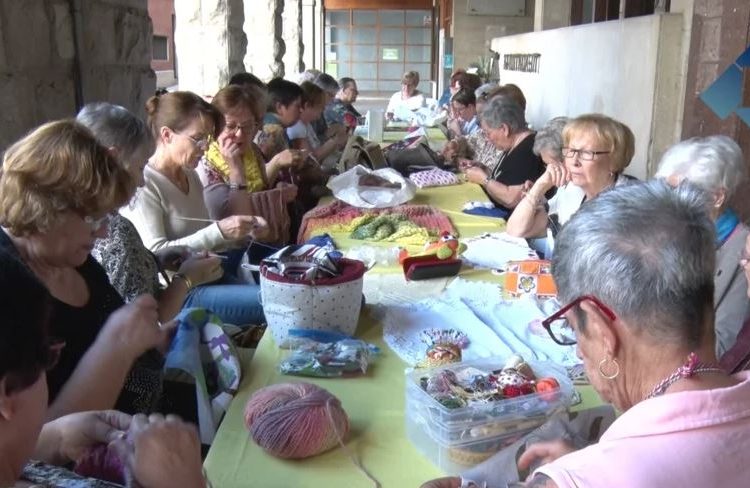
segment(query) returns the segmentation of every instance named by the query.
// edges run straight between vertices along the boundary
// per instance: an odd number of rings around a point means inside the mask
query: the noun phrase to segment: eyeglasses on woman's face
[[[191,141],[194,146],[198,149],[202,151],[206,150],[209,144],[209,136],[203,136],[202,138],[198,139],[187,134],[180,133],[175,131],[175,134],[186,138]]]
[[[585,161],[592,161],[598,155],[608,154],[612,151],[594,151],[583,149],[577,149],[569,147],[563,147],[562,152],[563,156],[567,158],[573,158],[577,156],[580,160]]]
[[[227,122],[224,128],[224,131],[229,134],[236,135],[241,131],[245,134],[247,134],[255,130],[257,125],[254,119],[248,119],[242,124],[231,122]]]
[[[577,306],[584,301],[590,301],[608,318],[613,321],[616,319],[614,312],[593,295],[582,295],[572,301],[550,316],[542,321],[542,326],[546,329],[550,336],[557,344],[564,345],[575,345],[577,341],[574,328],[567,318],[567,314],[573,307]]]

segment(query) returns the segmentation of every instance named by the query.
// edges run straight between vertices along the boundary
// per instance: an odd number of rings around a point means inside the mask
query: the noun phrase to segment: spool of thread
[[[245,409],[245,424],[255,442],[268,453],[280,458],[291,459],[300,459],[310,457],[327,451],[342,444],[349,431],[349,420],[338,399],[325,389],[309,383],[300,382],[272,385],[258,390],[249,400]]]

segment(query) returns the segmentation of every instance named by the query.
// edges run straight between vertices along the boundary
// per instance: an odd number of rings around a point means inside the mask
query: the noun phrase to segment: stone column
[[[83,103],[104,100],[120,104],[139,114],[143,114],[145,100],[153,94],[155,82],[150,66],[151,54],[151,24],[147,9],[147,0],[75,0],[72,14],[68,0],[0,1],[0,113],[0,151],[25,133],[44,122],[76,115],[76,82],[74,78],[75,38],[79,41],[80,76],[79,80]],[[74,18],[78,36],[74,36]]]
[[[107,101],[123,105],[137,114],[143,115],[145,101],[155,93],[155,76],[150,66],[152,54],[151,47],[152,27],[147,8],[147,0],[121,0],[117,2],[102,0],[80,0],[81,7],[78,26],[80,45],[80,60],[84,102]]]
[[[224,86],[233,74],[245,70],[243,62],[247,45],[247,38],[243,30],[244,19],[243,0],[176,0],[175,5],[176,26],[175,44],[179,85],[180,89],[193,91],[203,96],[211,96]]]
[[[540,31],[570,26],[571,0],[536,0],[535,4],[534,19],[534,31]]]
[[[302,30],[303,25],[302,8],[302,0],[285,0],[284,8],[282,17],[283,21],[283,37],[286,49],[283,59],[285,73],[290,79],[295,78],[295,75],[305,70],[305,63],[303,59],[303,54],[305,49]]]
[[[304,49],[302,53],[302,57],[305,69],[309,69],[313,68],[320,69],[320,60],[316,57],[318,41],[316,43],[316,25],[318,22],[316,15],[316,0],[302,0],[302,29],[301,36]]]
[[[285,73],[283,59],[285,51],[285,43],[282,36],[283,28],[282,14],[284,9],[284,0],[246,0],[245,5],[245,14],[244,29],[248,36],[248,45],[252,47],[247,51],[244,60],[246,70],[267,81],[274,77],[283,77]]]

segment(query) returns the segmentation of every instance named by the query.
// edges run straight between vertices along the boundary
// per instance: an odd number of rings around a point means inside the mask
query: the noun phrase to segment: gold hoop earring
[[[600,361],[598,366],[598,370],[601,376],[606,379],[611,380],[615,379],[619,375],[620,369],[619,365],[615,358],[611,359],[605,358]],[[614,373],[608,375],[603,372],[603,366],[608,362],[613,362],[615,370]]]

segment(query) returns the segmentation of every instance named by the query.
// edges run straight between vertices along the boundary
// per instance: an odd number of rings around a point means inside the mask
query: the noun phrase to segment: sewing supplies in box
[[[407,374],[406,397],[406,433],[415,446],[445,472],[453,474],[483,461],[543,423],[552,415],[568,407],[574,388],[563,367],[551,362],[526,362],[517,355],[510,358],[485,358],[427,370],[415,370]]]
[[[290,329],[312,329],[338,332],[351,336],[356,329],[362,305],[363,277],[366,269],[361,261],[342,258],[334,259],[328,251],[312,245],[289,246],[262,261],[260,271],[261,298],[265,317],[269,328],[277,344],[284,344]]]
[[[279,363],[279,370],[282,374],[317,377],[332,377],[353,376],[366,374],[369,365],[380,351],[378,347],[360,340],[341,334],[323,331],[291,329],[285,347],[292,350],[291,354]]]
[[[541,298],[549,298],[557,296],[557,290],[551,272],[551,262],[547,260],[525,260],[521,261],[512,261],[508,262],[505,276],[505,291],[514,297],[518,297],[526,295],[534,295]]]

